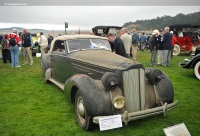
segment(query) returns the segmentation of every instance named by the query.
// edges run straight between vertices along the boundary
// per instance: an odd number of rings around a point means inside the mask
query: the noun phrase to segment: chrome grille
[[[126,107],[129,112],[133,112],[137,111],[144,110],[145,102],[145,91],[144,74],[144,69],[140,68],[142,69],[132,69],[128,71],[124,71],[123,73],[123,77],[124,93],[126,101]]]

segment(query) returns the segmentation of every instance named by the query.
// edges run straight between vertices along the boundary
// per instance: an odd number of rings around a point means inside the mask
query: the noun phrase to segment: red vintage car
[[[175,25],[168,26],[170,27],[170,31],[173,31],[174,36],[176,37],[177,41],[174,46],[173,55],[179,55],[181,51],[185,51],[189,53],[189,54],[193,51],[195,51],[195,48],[199,45],[200,45],[199,33],[200,29],[200,23],[199,25],[183,24],[179,24]]]

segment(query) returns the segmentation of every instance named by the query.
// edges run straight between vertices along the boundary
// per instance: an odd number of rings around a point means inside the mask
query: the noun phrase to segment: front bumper
[[[176,101],[170,104],[165,103],[163,106],[158,107],[154,108],[141,111],[133,112],[132,113],[128,113],[128,111],[126,111],[122,114],[120,114],[121,116],[122,122],[126,123],[124,124],[127,125],[129,121],[136,120],[152,116],[162,114],[164,114],[164,116],[166,115],[167,111],[174,109],[177,106],[178,102],[179,101]],[[98,116],[93,118],[93,123],[98,124],[99,124],[99,118],[108,117],[110,116]]]

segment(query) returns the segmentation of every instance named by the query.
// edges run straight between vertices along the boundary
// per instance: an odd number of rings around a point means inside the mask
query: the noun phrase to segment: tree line
[[[142,20],[138,20],[134,22],[130,21],[125,23],[123,26],[123,27],[127,27],[128,30],[135,29],[137,29],[139,31],[151,31],[155,29],[160,29],[165,27],[166,26],[177,24],[200,24],[200,12],[194,12],[196,13],[191,13],[186,15],[181,13],[180,13],[173,17],[167,15],[161,16],[163,17],[158,17],[154,19]]]

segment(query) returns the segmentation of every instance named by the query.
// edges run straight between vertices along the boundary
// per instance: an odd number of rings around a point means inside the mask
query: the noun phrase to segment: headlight
[[[116,74],[111,72],[106,72],[101,79],[103,84],[106,89],[112,89],[117,87],[119,83],[118,80],[118,78]]]
[[[125,98],[123,96],[119,96],[119,95],[115,97],[112,102],[113,106],[117,109],[120,109],[124,107],[125,105]]]

